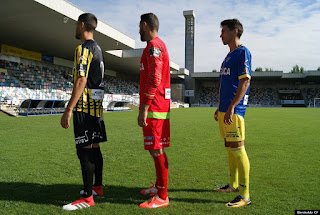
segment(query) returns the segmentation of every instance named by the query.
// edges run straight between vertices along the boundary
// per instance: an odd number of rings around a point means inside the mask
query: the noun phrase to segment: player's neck
[[[86,31],[82,34],[81,41],[84,42],[87,40],[94,40],[93,37],[93,32],[88,32]]]
[[[146,41],[150,41],[156,38],[157,36],[158,38],[158,34],[155,30],[154,32],[150,32],[150,34],[148,36],[148,40]]]
[[[236,39],[234,40],[228,44],[229,48],[230,48],[230,52],[234,51],[235,49],[241,46],[240,41],[238,38],[234,38]]]

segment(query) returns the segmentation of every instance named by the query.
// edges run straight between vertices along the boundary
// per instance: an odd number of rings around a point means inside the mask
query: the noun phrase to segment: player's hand
[[[68,111],[67,108],[61,118],[61,122],[60,123],[62,127],[66,129],[70,127],[70,123],[69,123],[72,113],[72,111]]]
[[[224,118],[224,122],[226,125],[230,125],[233,124],[232,117],[234,113],[234,108],[230,107],[229,107],[225,114]]]
[[[138,120],[137,118],[138,124],[140,127],[144,127],[148,125],[146,122],[147,116],[147,112],[145,111],[139,111]]]
[[[215,121],[218,121],[218,107],[217,110],[215,112],[214,117]]]

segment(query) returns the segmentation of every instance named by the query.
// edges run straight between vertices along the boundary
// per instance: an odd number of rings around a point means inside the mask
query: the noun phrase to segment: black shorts
[[[73,112],[73,119],[74,129],[75,139],[75,143],[77,147],[84,147],[93,144],[107,141],[107,139],[104,121],[103,117],[95,117],[83,112]]]

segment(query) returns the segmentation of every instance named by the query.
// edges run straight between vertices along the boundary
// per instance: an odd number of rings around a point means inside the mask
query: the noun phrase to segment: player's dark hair
[[[152,13],[147,13],[142,15],[141,16],[141,23],[144,22],[146,22],[149,27],[151,31],[156,30],[158,33],[159,25],[159,21],[156,15]]]
[[[226,25],[231,31],[235,29],[238,29],[238,35],[237,33],[238,38],[240,38],[243,32],[243,27],[239,20],[237,19],[228,19],[223,21],[222,21],[220,25],[221,25],[221,27]]]
[[[90,32],[95,30],[95,29],[97,26],[97,20],[96,16],[90,13],[83,13],[85,14],[81,14],[78,19],[78,22],[83,22],[85,26],[85,29]]]

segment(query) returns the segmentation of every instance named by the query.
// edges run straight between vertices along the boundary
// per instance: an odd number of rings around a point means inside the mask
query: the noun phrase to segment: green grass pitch
[[[169,185],[168,192],[170,200],[170,207],[150,210],[139,209],[137,205],[148,198],[139,194],[140,189],[150,186],[149,182],[154,180],[155,176],[153,160],[143,148],[142,130],[137,125],[137,111],[118,113],[105,113],[108,141],[101,146],[104,159],[104,197],[95,197],[96,207],[73,212],[62,211],[61,206],[78,198],[82,184],[80,166],[75,151],[72,127],[66,130],[60,127],[60,116],[50,116],[15,118],[0,114],[0,135],[1,139],[0,166],[0,214],[143,214],[294,214],[294,210],[303,210],[320,209],[320,109],[296,108],[248,108],[245,118],[246,122],[246,139],[245,143],[251,166],[250,181],[251,206],[240,208],[227,208],[223,205],[234,198],[236,194],[213,193],[211,189],[224,185],[228,182],[228,173],[227,154],[222,140],[219,136],[218,126],[213,117],[215,108],[191,108],[171,110],[171,147],[166,150],[169,162]]]

